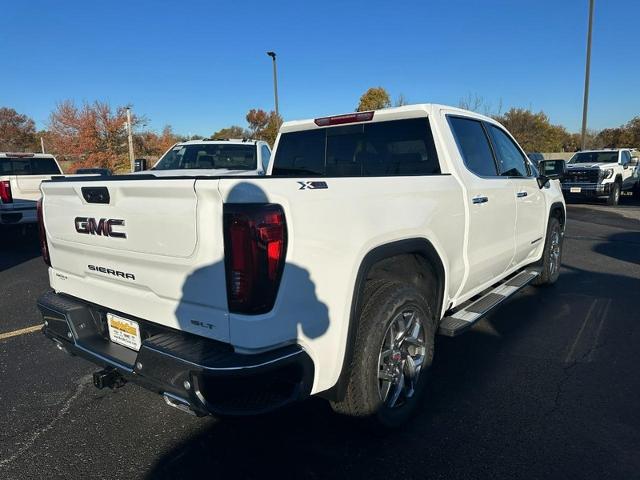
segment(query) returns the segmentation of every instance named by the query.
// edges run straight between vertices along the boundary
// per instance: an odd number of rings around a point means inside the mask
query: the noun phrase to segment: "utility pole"
[[[44,141],[43,137],[40,137],[41,143],[40,141],[41,145],[41,150],[43,154],[47,153],[45,151]]]
[[[277,84],[277,75],[276,58],[276,54],[274,51],[270,51],[266,54],[271,57],[273,62],[273,76],[274,86],[275,108],[275,112],[277,117],[279,117],[278,93]]]
[[[130,162],[131,172],[134,172],[134,157],[133,142],[132,133],[131,114],[130,107],[126,107],[127,117],[127,121],[126,126],[127,124],[128,138],[128,145]]]
[[[583,109],[581,137],[581,149],[585,151],[586,145],[586,139],[587,117],[589,91],[590,71],[591,51],[592,39],[592,29],[594,5],[595,0],[590,0],[587,45],[585,79]]]

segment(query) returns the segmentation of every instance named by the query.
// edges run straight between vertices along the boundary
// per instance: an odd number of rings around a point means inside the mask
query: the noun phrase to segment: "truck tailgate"
[[[201,182],[196,193],[194,179],[121,179],[117,180],[50,182],[42,183],[44,219],[52,263],[50,274],[51,284],[55,290],[89,301],[113,311],[224,341],[228,341],[228,321],[224,269],[222,222],[222,206],[216,180]]]

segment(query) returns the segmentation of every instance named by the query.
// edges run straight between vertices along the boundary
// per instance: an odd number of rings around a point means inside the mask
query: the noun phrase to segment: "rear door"
[[[482,122],[471,117],[447,116],[465,167],[461,172],[467,191],[466,193],[469,211],[469,227],[467,253],[469,265],[469,276],[460,294],[462,295],[500,277],[512,263],[515,246],[514,234],[516,217],[516,203],[510,178],[499,175],[486,130]]]
[[[545,198],[538,184],[533,170],[527,160],[525,155],[510,136],[502,129],[493,124],[487,123],[486,127],[491,139],[498,164],[499,172],[501,176],[510,178],[516,205],[515,254],[511,266],[519,265],[534,255],[544,242],[546,219],[546,209]]]

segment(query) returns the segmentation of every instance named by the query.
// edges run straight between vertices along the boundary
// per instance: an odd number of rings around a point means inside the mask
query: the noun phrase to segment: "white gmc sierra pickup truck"
[[[558,278],[566,215],[558,177],[565,162],[542,162],[546,176],[539,173],[506,130],[490,118],[459,109],[437,105],[418,105],[284,123],[266,177],[161,177],[136,175],[52,180],[42,184],[41,243],[53,291],[38,299],[44,322],[43,331],[58,347],[104,367],[93,375],[96,387],[117,387],[131,380],[160,393],[168,404],[194,414],[241,415],[265,412],[313,394],[328,399],[336,411],[391,426],[403,423],[417,406],[433,359],[435,334],[457,335],[528,283],[552,283]]]

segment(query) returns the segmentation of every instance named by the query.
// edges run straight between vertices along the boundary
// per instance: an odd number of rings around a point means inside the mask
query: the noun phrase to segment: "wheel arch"
[[[367,281],[376,278],[385,278],[379,276],[381,271],[390,272],[384,266],[393,264],[400,257],[409,263],[411,257],[415,259],[416,265],[431,270],[436,288],[432,295],[435,300],[434,311],[437,321],[439,321],[443,305],[446,280],[446,273],[442,259],[431,242],[424,238],[413,238],[392,242],[375,247],[366,254],[360,264],[353,289],[345,351],[338,380],[334,386],[320,395],[325,398],[333,400],[343,399],[348,381],[348,370],[354,354],[353,348],[358,330],[358,318],[362,307],[364,288]],[[418,273],[417,268],[413,273]]]
[[[549,212],[549,218],[554,217],[558,218],[562,228],[564,231],[566,220],[566,208],[562,202],[556,202],[551,205]]]

